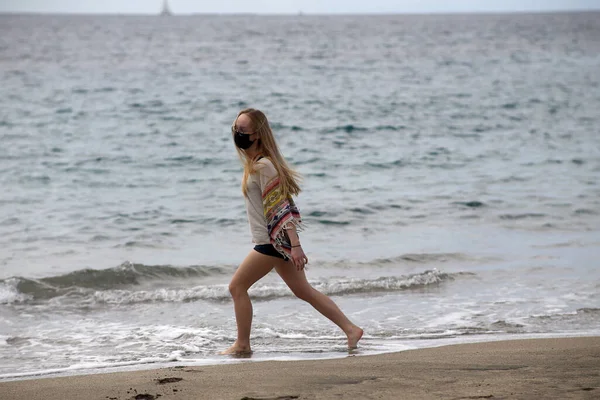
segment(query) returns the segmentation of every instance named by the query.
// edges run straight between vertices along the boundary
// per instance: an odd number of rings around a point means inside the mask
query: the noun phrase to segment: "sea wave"
[[[202,278],[232,273],[234,266],[197,266],[177,267],[166,265],[155,265],[155,266],[126,262],[116,267],[105,269],[84,269],[61,275],[36,279],[21,277],[13,277],[0,280],[0,304],[21,303],[32,301],[41,301],[63,296],[84,296],[90,291],[96,291],[109,290],[135,286],[154,281],[174,281],[192,278]]]
[[[27,284],[15,278],[11,278],[0,285],[11,288],[10,294],[2,298],[2,304],[49,304],[54,307],[75,305],[79,307],[90,307],[100,305],[124,305],[141,303],[211,301],[221,302],[231,300],[227,284],[212,284],[189,287],[180,286],[157,288],[141,288],[134,286],[107,289],[79,286],[72,286],[59,289],[42,283],[32,284],[35,282],[27,279]],[[333,278],[310,282],[316,289],[326,294],[338,296],[399,291],[417,289],[436,285],[453,280],[465,274],[463,273],[446,273],[434,269],[415,274],[398,276],[385,276],[372,279],[344,278]],[[284,283],[258,283],[248,292],[253,299],[265,301],[294,295]],[[24,288],[25,292],[19,291],[19,285]]]
[[[160,286],[163,294],[148,295],[148,300],[152,301],[153,296],[159,298],[204,299],[220,299],[229,296],[213,289],[196,289],[205,292],[195,295],[187,292],[191,286],[202,284],[207,278],[230,275],[236,270],[236,265],[195,265],[182,267],[169,265],[149,265],[125,262],[116,267],[104,269],[95,269],[87,268],[60,275],[36,279],[26,277],[16,276],[0,280],[0,304],[23,303],[44,301],[63,296],[84,297],[91,291],[99,292],[112,290],[130,293],[141,286],[147,285]],[[411,253],[394,257],[377,259],[366,262],[354,263],[346,260],[319,265],[322,269],[345,267],[354,265],[358,267],[370,266],[369,267],[417,264],[430,265],[453,261],[468,261],[469,257],[461,253]],[[388,281],[386,277],[373,280],[370,287],[383,289],[387,285],[391,288],[407,277],[399,277],[397,281]],[[347,280],[347,290],[355,286],[360,291],[361,280]],[[440,279],[445,279],[446,275],[436,272],[432,274],[422,273],[428,277],[434,276]],[[176,289],[169,289],[174,286],[180,286]],[[177,295],[171,291],[176,290]],[[336,290],[331,294],[337,294]]]

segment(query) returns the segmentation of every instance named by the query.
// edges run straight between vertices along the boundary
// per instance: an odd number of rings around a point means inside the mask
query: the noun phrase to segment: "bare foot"
[[[226,350],[220,352],[219,354],[222,355],[233,355],[235,356],[248,355],[252,353],[250,346],[241,346],[237,344],[237,342],[231,346],[231,347]]]
[[[348,343],[348,347],[349,349],[353,349],[357,348],[357,344],[362,337],[364,332],[363,331],[360,327],[356,326],[354,326],[348,334],[347,332]]]

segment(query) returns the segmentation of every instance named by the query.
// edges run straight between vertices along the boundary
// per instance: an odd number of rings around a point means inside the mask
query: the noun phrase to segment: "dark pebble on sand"
[[[182,380],[183,380],[183,378],[173,377],[169,377],[167,378],[157,379],[158,384],[162,384],[178,382]]]
[[[134,397],[135,400],[154,400],[155,398],[156,397],[150,394],[148,394],[144,393],[146,394],[139,394]]]

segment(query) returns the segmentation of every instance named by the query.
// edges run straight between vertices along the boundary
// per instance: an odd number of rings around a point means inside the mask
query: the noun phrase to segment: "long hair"
[[[244,113],[251,119],[252,133],[258,133],[258,141],[257,146],[258,153],[271,161],[278,173],[283,194],[286,197],[297,196],[301,190],[299,184],[301,178],[299,174],[290,167],[281,153],[275,139],[265,114],[259,110],[251,108],[247,108],[239,112],[232,126],[233,129],[238,117]],[[242,192],[247,197],[247,182],[249,175],[256,172],[256,160],[249,157],[246,152],[236,147],[237,151],[244,168],[244,172],[242,182]]]

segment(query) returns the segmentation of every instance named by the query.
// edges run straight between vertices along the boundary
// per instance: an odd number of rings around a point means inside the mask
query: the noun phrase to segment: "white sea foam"
[[[0,304],[10,304],[14,303],[23,302],[31,298],[31,296],[21,293],[17,290],[18,279],[14,278],[9,278],[0,283]]]

